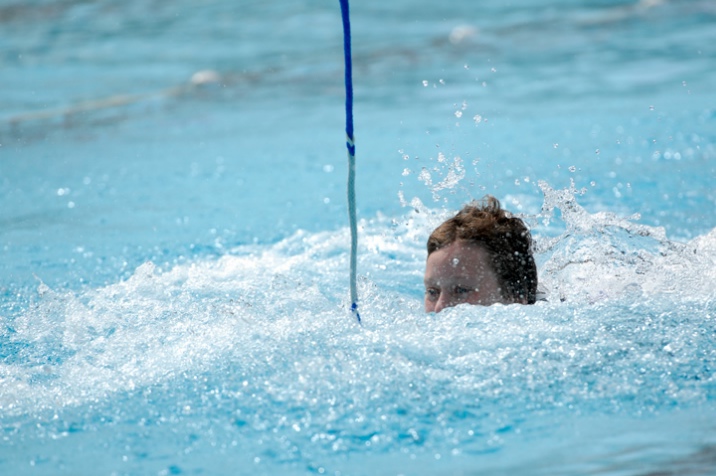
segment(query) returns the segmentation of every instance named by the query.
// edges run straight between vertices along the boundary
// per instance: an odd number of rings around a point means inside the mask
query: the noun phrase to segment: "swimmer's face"
[[[443,309],[465,303],[481,305],[489,305],[497,303],[510,303],[502,295],[496,274],[492,268],[487,251],[482,246],[462,241],[457,241],[430,254],[427,260],[424,279],[425,289],[425,312],[439,312]]]

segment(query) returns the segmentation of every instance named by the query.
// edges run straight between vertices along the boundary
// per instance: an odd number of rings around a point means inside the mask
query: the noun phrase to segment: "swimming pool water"
[[[352,4],[359,230],[359,289],[363,327],[356,326],[348,311],[348,251],[343,124],[342,39],[338,2],[130,2],[0,2],[0,251],[0,474],[655,474],[712,474],[716,465],[715,398],[716,323],[715,96],[716,11],[709,1],[511,2],[364,2]],[[421,312],[424,243],[431,229],[464,202],[490,193],[528,221],[534,233],[540,281],[549,299],[534,306],[455,307],[433,316]]]

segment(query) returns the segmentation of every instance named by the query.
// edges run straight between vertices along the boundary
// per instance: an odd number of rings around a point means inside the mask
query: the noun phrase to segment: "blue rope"
[[[357,231],[355,189],[355,147],[353,129],[353,98],[352,75],[351,40],[349,10],[348,0],[340,0],[344,35],[345,80],[346,96],[346,128],[348,160],[349,164],[347,189],[348,199],[348,206],[351,235],[350,274],[350,292],[352,304],[351,309],[359,324],[361,321],[358,309],[358,300],[356,282],[357,250]]]

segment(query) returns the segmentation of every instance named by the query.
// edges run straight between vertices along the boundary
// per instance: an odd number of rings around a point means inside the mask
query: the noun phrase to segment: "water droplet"
[[[418,177],[419,180],[423,182],[428,186],[432,185],[431,175],[429,171],[424,167],[423,167]]]
[[[402,173],[403,176],[406,176],[410,174],[411,172],[412,171],[408,168],[405,168]]]
[[[453,266],[457,266],[459,263],[459,259],[455,258],[453,258],[452,261]]]
[[[573,164],[572,166],[569,166],[568,168],[570,172],[576,172],[576,168]]]
[[[599,155],[600,153],[600,149],[596,149],[595,152],[595,154]]]
[[[473,116],[473,121],[477,124],[481,123],[483,119],[481,115],[478,114],[478,115]]]
[[[554,143],[553,146],[553,148],[557,149],[559,146],[559,144],[558,143]]]
[[[458,118],[462,117],[462,113],[463,114],[461,110],[457,110],[459,111],[455,111],[454,115]]]
[[[427,87],[429,84],[430,83],[426,80],[423,80],[422,83],[424,87]]]

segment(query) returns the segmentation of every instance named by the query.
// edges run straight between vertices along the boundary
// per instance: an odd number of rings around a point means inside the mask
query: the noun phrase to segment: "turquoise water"
[[[338,2],[48,2],[0,3],[0,474],[656,474],[713,474],[716,467],[716,296],[714,292],[716,253],[716,93],[716,11],[709,1],[553,2],[357,2],[352,6],[359,231],[359,289],[363,327],[356,326],[348,311],[348,247],[342,39]],[[489,192],[528,222],[534,233],[540,280],[549,300],[533,306],[456,307],[434,316],[422,312],[422,275],[427,235],[446,215]]]

